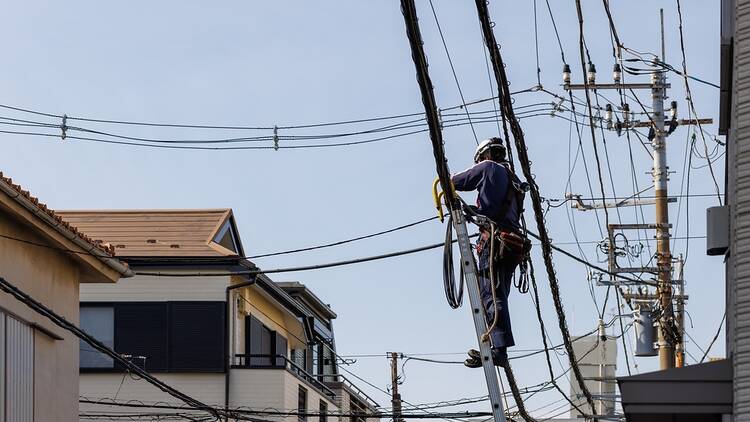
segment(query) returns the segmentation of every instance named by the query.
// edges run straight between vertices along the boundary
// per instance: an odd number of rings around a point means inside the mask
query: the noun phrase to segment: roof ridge
[[[59,210],[57,212],[62,214],[85,213],[191,213],[200,212],[223,213],[233,210],[230,208],[174,208],[152,209],[145,208],[141,209],[133,208],[135,209],[81,209]]]
[[[36,197],[31,195],[29,191],[23,189],[20,185],[13,183],[12,178],[6,176],[0,170],[0,182],[2,182],[13,190],[19,194],[15,197],[21,196],[32,203],[38,209],[47,215],[52,218],[66,229],[70,231],[78,237],[105,253],[111,257],[115,257],[115,247],[100,240],[93,239],[65,220],[52,209],[42,202]]]

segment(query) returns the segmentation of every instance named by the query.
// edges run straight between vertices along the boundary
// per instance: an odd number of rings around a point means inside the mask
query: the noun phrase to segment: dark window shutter
[[[134,303],[121,303],[115,305],[115,350],[121,354],[133,355],[133,362],[139,364],[143,361],[138,356],[145,357],[144,368],[149,371],[168,371],[168,322],[167,303]]]
[[[169,304],[170,310],[170,371],[223,372],[224,367],[225,331],[225,302],[172,302]]]
[[[275,357],[275,366],[282,367],[286,367],[287,347],[287,339],[283,336],[277,332],[275,334],[275,349],[274,354],[278,356],[279,354],[285,358],[279,357]]]
[[[245,318],[245,353],[248,355],[262,355],[261,340],[263,328],[262,324],[255,318],[251,315],[247,315]],[[246,358],[246,362],[253,366],[258,365],[262,365],[263,359],[259,357],[251,357],[250,359]]]
[[[267,366],[273,366],[274,358],[273,359],[274,336],[274,332],[267,328],[268,327],[263,326],[261,332],[261,354],[265,356],[262,359],[262,365]]]

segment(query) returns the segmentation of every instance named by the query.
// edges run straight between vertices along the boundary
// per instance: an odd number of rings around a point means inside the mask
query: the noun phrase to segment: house
[[[68,320],[75,323],[79,322],[79,284],[98,283],[111,286],[121,278],[133,275],[127,265],[113,257],[113,249],[109,246],[93,240],[10,180],[0,172],[0,276]],[[0,292],[0,422],[58,421],[69,422],[78,420],[78,380],[79,340],[72,334],[60,328],[9,295]]]
[[[303,414],[323,412],[322,421],[328,414],[376,411],[376,404],[338,372],[332,324],[336,314],[302,284],[278,285],[263,274],[247,274],[258,269],[247,260],[232,212],[228,209],[204,210],[67,211],[60,213],[90,236],[110,243],[119,258],[128,263],[137,275],[118,285],[96,284],[81,289],[81,325],[91,333],[171,386],[209,405],[260,411],[258,419],[287,420],[291,417],[277,414],[294,409]],[[160,403],[179,405],[173,398],[143,382],[132,378],[113,362],[94,351],[80,360],[81,414],[123,411],[117,404],[135,401],[146,405]],[[148,413],[185,411],[180,409],[144,408],[126,410]]]
[[[368,396],[338,371],[333,325],[333,321],[337,316],[330,307],[322,301],[309,289],[304,284],[297,282],[280,282],[276,284],[299,302],[303,308],[313,316],[313,325],[314,344],[304,350],[292,350],[292,360],[299,366],[303,365],[306,371],[316,375],[317,379],[322,382],[336,393],[336,404],[341,409],[348,409],[353,413],[370,413],[379,407],[378,403]]]

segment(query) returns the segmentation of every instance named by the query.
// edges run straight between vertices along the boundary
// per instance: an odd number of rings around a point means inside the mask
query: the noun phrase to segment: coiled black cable
[[[457,309],[462,305],[464,288],[464,276],[463,271],[460,271],[459,283],[456,287],[456,283],[453,258],[453,231],[452,216],[449,215],[447,221],[444,247],[443,254],[443,277],[444,289],[447,301],[449,305],[452,309]]]

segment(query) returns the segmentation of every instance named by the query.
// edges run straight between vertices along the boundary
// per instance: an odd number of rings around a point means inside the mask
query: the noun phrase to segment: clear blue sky
[[[43,2],[7,4],[0,19],[0,37],[5,40],[0,75],[0,102],[59,114],[132,120],[271,126],[344,120],[423,111],[398,1],[391,1],[285,2],[224,2],[218,5],[195,1]],[[3,134],[0,168],[52,207],[62,209],[233,207],[248,254],[312,245],[385,229],[433,215],[430,188],[436,171],[427,135],[421,134],[380,143],[339,149],[217,152],[145,149]],[[307,284],[340,314],[335,325],[340,354],[460,352],[477,345],[468,309],[450,310],[442,293],[440,250],[337,269],[274,276],[277,281],[297,280]],[[467,101],[490,96],[482,43],[473,2],[434,1]],[[705,257],[704,239],[692,240],[686,272],[691,320],[689,333],[704,348],[719,324],[724,306],[724,275],[721,257]],[[536,117],[522,121],[537,181],[545,198],[562,198],[567,188],[570,124],[560,118]],[[490,6],[514,91],[536,84],[533,2],[494,2]],[[613,2],[613,12],[623,44],[639,51],[659,51],[658,7],[665,7],[667,61],[679,67],[680,59],[675,1],[656,1],[644,3]],[[433,366],[410,361],[401,393],[412,404],[486,394],[482,373],[454,365]],[[719,7],[716,2],[683,1],[688,66],[691,73],[716,83],[719,78]],[[440,241],[445,227],[434,221],[408,231],[336,249],[258,260],[263,268],[311,264],[398,250]],[[583,333],[595,327],[597,318],[582,266],[556,254],[556,264],[571,333]],[[427,1],[417,1],[436,96],[441,107],[457,105],[460,101]],[[609,81],[613,61],[607,23],[600,2],[584,2],[586,40],[601,81]],[[544,1],[538,0],[540,66],[543,86],[560,94],[561,59]],[[601,241],[593,213],[566,213],[565,206],[548,211],[547,222],[554,240],[563,244],[574,240],[567,215],[574,215],[580,241]],[[550,0],[574,80],[581,81],[577,25],[574,1]],[[513,293],[510,304],[518,349],[537,349],[542,344],[530,296]],[[626,139],[607,132],[609,156],[618,196],[633,194]],[[475,144],[470,128],[464,127],[445,130],[446,150],[453,172],[469,166]],[[670,192],[679,192],[688,131],[681,127],[669,138]],[[386,358],[361,358],[350,369],[384,389],[390,378]],[[543,355],[514,363],[520,386],[535,384],[547,378]],[[115,129],[134,136],[169,137],[222,137],[227,133],[128,127]],[[718,118],[718,90],[693,82],[692,87],[700,116]],[[715,197],[690,199],[690,235],[705,235],[705,208],[716,204]],[[549,291],[537,258],[544,317],[555,344],[561,340]],[[643,148],[634,143],[635,171],[640,188],[650,185],[650,160]],[[698,195],[714,192],[706,167],[692,170],[690,192]],[[589,196],[580,160],[573,172],[571,191]],[[686,115],[682,81],[672,73],[670,94]],[[591,175],[596,175],[588,128],[584,128],[583,142]],[[550,101],[550,97],[537,93],[517,97],[516,106]],[[560,398],[545,392],[527,403],[532,410]],[[640,372],[657,368],[657,358],[636,359]],[[494,124],[476,126],[479,138],[498,135]],[[622,222],[635,222],[634,208],[622,208]],[[676,236],[686,236],[684,204]],[[596,259],[595,244],[581,245],[590,260]],[[364,386],[382,405],[389,405],[386,396]],[[723,335],[710,356],[724,356]],[[715,165],[723,191],[723,159]],[[601,307],[606,288],[594,289]],[[686,241],[678,241],[675,253],[685,253]],[[702,353],[690,342],[687,349],[699,358]],[[5,110],[1,116],[30,117]],[[619,374],[626,373],[621,349]],[[694,166],[701,167],[706,161],[694,157]],[[675,222],[678,203],[669,209]],[[654,209],[643,208],[648,220]],[[488,110],[488,103],[470,110]],[[610,300],[606,313],[615,312]]]

